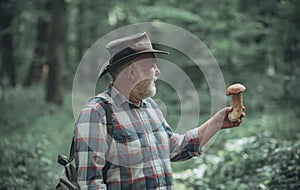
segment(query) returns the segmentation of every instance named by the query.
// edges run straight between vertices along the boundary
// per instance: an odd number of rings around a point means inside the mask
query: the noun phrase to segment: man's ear
[[[137,80],[137,76],[138,72],[137,74],[137,69],[135,65],[133,64],[132,64],[127,67],[127,71],[125,72],[127,72],[127,76],[129,80],[129,81],[134,82]]]

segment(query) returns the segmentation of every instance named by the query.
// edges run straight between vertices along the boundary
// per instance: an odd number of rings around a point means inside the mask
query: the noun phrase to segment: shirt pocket
[[[128,136],[123,136],[119,137],[118,141],[115,141],[115,143],[117,150],[117,155],[119,163],[117,165],[128,167],[140,167],[140,166],[143,162],[143,148],[142,148],[140,139],[138,135],[126,135]]]
[[[121,130],[118,130],[114,132],[114,140],[119,143],[125,144],[130,143],[132,142],[140,139],[142,135],[141,134],[137,132],[133,129],[122,128]]]

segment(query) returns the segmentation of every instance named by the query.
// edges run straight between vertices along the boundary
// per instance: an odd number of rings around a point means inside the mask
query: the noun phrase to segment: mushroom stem
[[[241,93],[233,94],[232,95],[231,107],[233,108],[232,112],[229,113],[228,118],[230,121],[234,122],[238,120],[240,118],[243,111],[243,106],[242,93],[240,92]]]

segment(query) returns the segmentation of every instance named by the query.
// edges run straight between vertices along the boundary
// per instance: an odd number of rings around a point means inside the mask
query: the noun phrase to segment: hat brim
[[[151,49],[150,50],[146,50],[137,52],[126,56],[113,62],[109,64],[107,64],[107,67],[101,73],[99,77],[100,78],[105,74],[110,71],[114,70],[114,69],[123,65],[129,61],[130,61],[144,54],[154,53],[154,54],[158,53],[159,54],[169,54],[169,52],[159,50]]]

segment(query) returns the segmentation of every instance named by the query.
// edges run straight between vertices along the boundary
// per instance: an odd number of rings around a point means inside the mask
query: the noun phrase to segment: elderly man
[[[82,110],[76,124],[75,137],[75,157],[78,181],[81,189],[174,189],[174,184],[172,174],[171,161],[180,161],[189,159],[194,156],[201,156],[201,147],[217,132],[221,129],[236,127],[240,125],[241,119],[236,122],[230,122],[226,117],[232,108],[228,107],[223,109],[218,112],[210,119],[198,128],[189,131],[182,135],[174,133],[166,121],[154,100],[151,97],[155,95],[156,91],[155,82],[160,72],[155,58],[155,54],[168,54],[167,52],[153,49],[150,41],[146,33],[139,33],[130,36],[115,40],[106,45],[111,55],[109,62],[100,76],[109,73],[113,79],[111,84],[107,90],[91,99]],[[107,122],[105,104],[110,105],[113,127],[112,134],[109,134],[106,126]],[[243,112],[242,117],[246,116]]]

